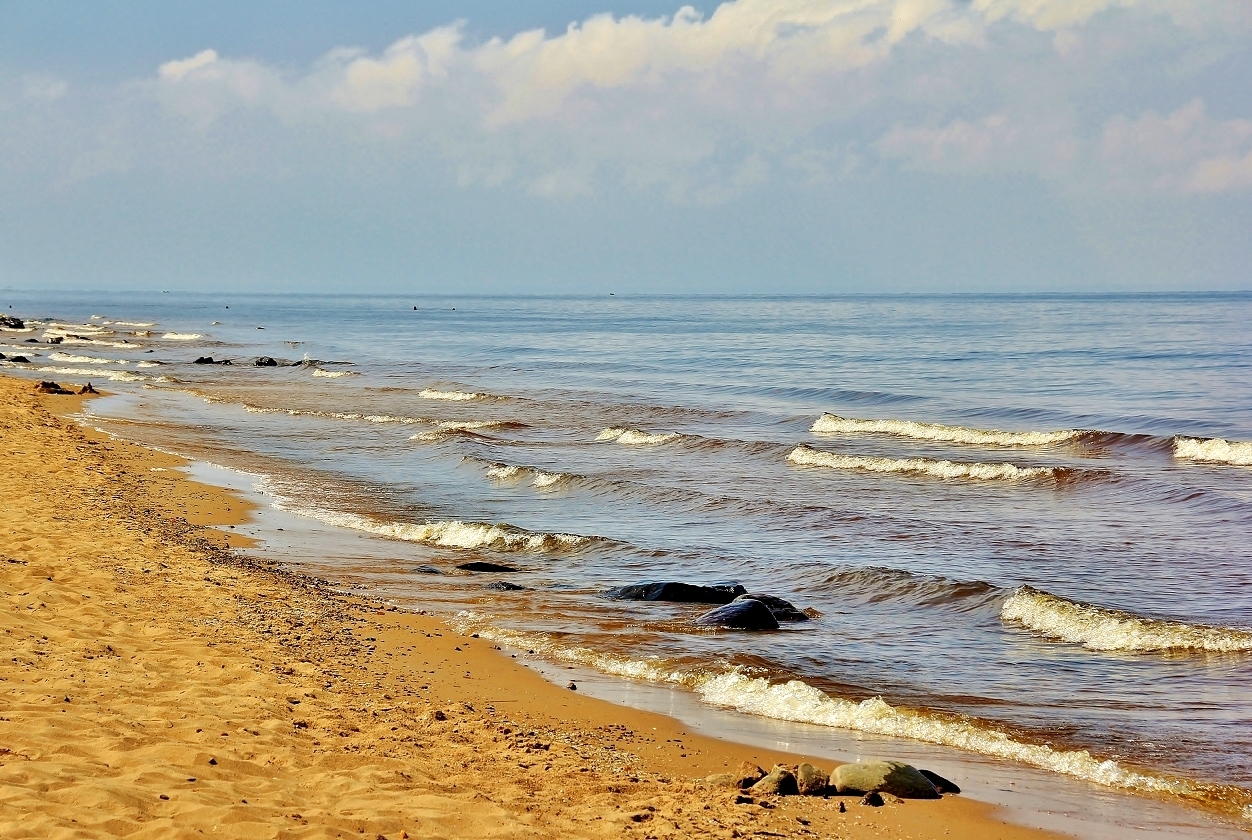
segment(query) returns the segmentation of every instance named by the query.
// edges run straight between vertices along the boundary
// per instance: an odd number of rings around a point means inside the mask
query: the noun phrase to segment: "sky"
[[[1247,0],[736,0],[688,5],[660,0],[289,1],[0,0],[0,288],[545,294],[1139,291],[1252,289],[1252,3]]]

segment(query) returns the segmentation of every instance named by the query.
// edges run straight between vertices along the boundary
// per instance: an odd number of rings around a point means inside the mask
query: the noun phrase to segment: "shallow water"
[[[944,744],[1094,781],[1252,816],[1252,570],[1247,551],[1252,502],[1252,296],[463,299],[8,294],[16,315],[55,315],[62,326],[0,335],[0,352],[32,351],[33,376],[106,378],[127,398],[98,403],[123,435],[263,475],[266,489],[284,509],[390,540],[393,557],[336,558],[330,570],[397,600],[459,612],[479,630],[557,660],[687,688],[706,703],[781,719]],[[821,614],[771,634],[698,631],[689,623],[704,607],[605,600],[607,587],[649,579],[740,582]],[[413,573],[423,563],[448,572],[473,559],[517,566],[509,575]],[[255,368],[260,355],[321,363]],[[527,587],[519,592],[486,589],[499,578]],[[61,335],[59,347],[24,343],[24,338]],[[190,364],[205,355],[234,360],[233,366]]]

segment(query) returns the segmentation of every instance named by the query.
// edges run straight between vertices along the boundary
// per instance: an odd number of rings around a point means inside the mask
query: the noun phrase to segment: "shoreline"
[[[435,617],[390,610],[363,598],[332,593],[324,583],[229,551],[248,543],[228,530],[248,520],[250,506],[236,494],[191,481],[174,470],[181,459],[87,429],[53,415],[77,410],[70,397],[36,396],[29,380],[2,377],[7,471],[17,492],[4,515],[4,585],[11,604],[4,627],[15,655],[0,665],[7,710],[0,727],[0,768],[7,814],[0,831],[15,838],[68,831],[111,837],[144,829],[179,834],[217,825],[225,835],[369,833],[373,836],[601,835],[674,836],[769,831],[786,836],[994,836],[1025,839],[1058,836],[1001,822],[990,805],[958,796],[864,808],[852,797],[780,797],[733,805],[734,793],[693,781],[749,760],[766,768],[807,758],[696,735],[679,720],[598,700],[560,687],[481,640],[458,635]]]

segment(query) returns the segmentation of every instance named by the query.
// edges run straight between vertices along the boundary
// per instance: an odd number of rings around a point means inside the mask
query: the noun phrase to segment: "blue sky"
[[[1252,4],[1241,0],[745,0],[687,6],[648,0],[532,2],[218,3],[26,2],[0,2],[0,287],[446,292],[778,292],[1248,289],[1252,275]]]

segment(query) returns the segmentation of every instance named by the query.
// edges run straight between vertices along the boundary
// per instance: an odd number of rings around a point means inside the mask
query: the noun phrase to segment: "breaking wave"
[[[38,367],[37,371],[72,376],[81,376],[93,379],[107,379],[111,381],[130,382],[137,382],[146,381],[147,377],[123,370],[105,369],[91,369],[56,367]]]
[[[871,420],[841,417],[833,414],[825,413],[810,427],[812,432],[822,434],[886,434],[923,440],[999,446],[1038,446],[1063,442],[1080,437],[1084,434],[1081,430],[1010,432],[995,430],[986,430],[893,419]]]
[[[651,445],[668,443],[682,437],[677,433],[654,434],[634,429],[613,427],[602,430],[596,437],[595,441],[611,441],[626,445]]]
[[[58,352],[54,352],[49,357],[51,360],[60,362],[82,364],[126,364],[129,360],[119,359],[111,359],[95,357],[74,355]]]
[[[66,345],[77,345],[100,346],[121,349],[138,349],[141,345],[136,344],[125,341],[109,341],[105,340],[76,337],[64,337],[62,343]]]
[[[800,446],[791,451],[786,460],[798,465],[883,473],[923,474],[946,479],[1011,480],[1052,477],[1057,477],[1067,471],[1056,468],[1034,467],[1020,467],[1006,463],[966,463],[920,458],[899,459],[878,457],[843,455]]]
[[[1081,645],[1094,651],[1151,651],[1196,650],[1214,652],[1252,652],[1252,630],[1195,625],[1149,618],[1122,611],[1072,601],[1029,587],[1021,587],[1008,598],[1001,609],[1001,620],[1015,622],[1047,637]]]
[[[528,531],[505,524],[491,524],[456,521],[440,521],[420,523],[387,522],[356,514],[322,509],[288,507],[279,501],[278,506],[293,513],[315,519],[326,523],[408,542],[413,542],[446,548],[475,549],[485,548],[500,551],[566,551],[578,548],[591,542],[596,538],[560,533],[540,533]]]
[[[355,371],[329,371],[318,368],[313,371],[312,375],[315,377],[328,378],[337,378],[358,375]]]
[[[162,335],[162,339],[187,341],[199,339],[203,337],[203,334],[191,333],[184,333],[168,332]]]
[[[418,396],[424,399],[454,401],[468,401],[486,399],[488,395],[480,393],[457,391],[442,391],[434,389],[424,389],[419,392]]]
[[[838,568],[821,577],[817,577],[806,587],[809,591],[834,595],[843,600],[851,600],[869,604],[888,602],[902,602],[921,607],[948,607],[963,611],[977,609],[999,600],[1004,594],[1003,590],[983,580],[962,581],[940,576],[917,574],[898,569],[878,566],[866,566],[853,568]]]
[[[1174,441],[1174,457],[1180,459],[1230,464],[1240,466],[1252,466],[1252,442],[1236,442],[1218,438],[1204,439],[1177,437]]]
[[[531,467],[496,463],[489,466],[486,473],[487,477],[499,480],[510,480],[529,477],[532,485],[540,489],[553,487],[575,478],[569,474],[548,472]]]

